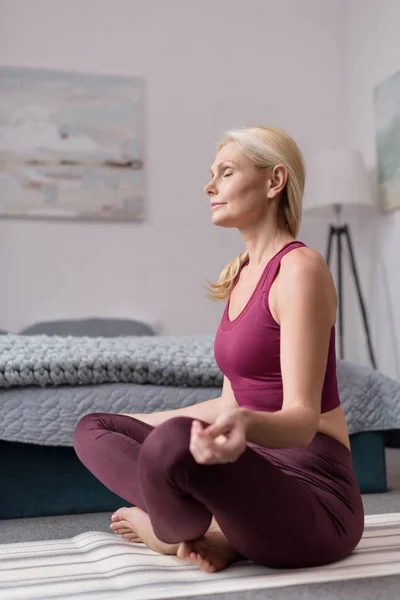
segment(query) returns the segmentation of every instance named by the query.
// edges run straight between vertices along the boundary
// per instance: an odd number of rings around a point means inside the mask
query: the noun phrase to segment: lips
[[[213,202],[215,203],[211,203],[211,207],[218,206],[226,204],[227,203],[217,203]]]

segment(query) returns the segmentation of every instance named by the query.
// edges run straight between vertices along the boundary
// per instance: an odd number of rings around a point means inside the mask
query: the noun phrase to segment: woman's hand
[[[246,434],[248,419],[248,410],[240,408],[226,411],[220,414],[212,425],[205,427],[197,420],[192,421],[190,445],[190,451],[197,463],[204,464],[222,464],[235,462],[246,451]]]

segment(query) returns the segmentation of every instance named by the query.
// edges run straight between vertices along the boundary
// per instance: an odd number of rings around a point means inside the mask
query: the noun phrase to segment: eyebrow
[[[223,164],[230,163],[234,165],[237,166],[237,162],[236,164],[234,161],[224,160],[226,161],[222,161],[216,165],[217,171]],[[213,175],[213,172],[210,168],[210,174]]]

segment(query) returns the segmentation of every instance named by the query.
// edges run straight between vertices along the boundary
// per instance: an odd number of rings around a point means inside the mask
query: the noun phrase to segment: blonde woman
[[[353,468],[346,421],[338,394],[335,349],[336,294],[330,271],[320,255],[296,239],[299,229],[305,172],[302,156],[294,140],[277,128],[257,126],[227,132],[221,140],[205,191],[209,199],[213,225],[238,228],[247,249],[224,268],[217,283],[208,288],[213,300],[228,300],[215,339],[215,359],[225,378],[221,396],[186,408],[149,414],[123,415],[96,413],[84,416],[75,429],[74,444],[79,459],[106,487],[136,506],[120,508],[112,517],[111,529],[126,539],[147,544],[151,549],[192,561],[205,571],[215,572],[238,560],[247,559],[269,567],[290,568],[317,566],[342,559],[352,552],[362,536],[364,524],[363,505]]]

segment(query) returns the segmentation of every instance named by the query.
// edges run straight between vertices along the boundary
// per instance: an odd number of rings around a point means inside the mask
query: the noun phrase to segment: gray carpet
[[[352,581],[339,583],[304,585],[268,590],[251,591],[247,593],[214,595],[212,600],[271,600],[320,600],[322,596],[326,600],[338,600],[350,597],[354,600],[397,600],[400,596],[400,576]],[[5,520],[0,523],[0,543],[7,543],[48,539],[67,538],[74,536],[84,531],[93,530],[110,532],[109,526],[111,513],[100,513]],[[365,512],[369,514],[400,512],[400,449],[387,449],[388,478],[389,492],[385,494],[371,494],[363,496]],[[193,600],[211,600],[212,596],[204,595],[189,597]]]

